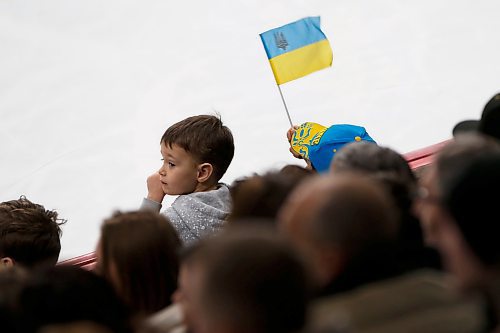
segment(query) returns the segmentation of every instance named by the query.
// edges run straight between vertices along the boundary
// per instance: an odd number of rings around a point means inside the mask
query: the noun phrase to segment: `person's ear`
[[[13,259],[9,257],[3,257],[1,258],[0,259],[0,268],[2,268],[13,267],[14,265],[15,264]]]
[[[345,263],[345,257],[342,251],[336,246],[319,246],[320,251],[317,253],[318,259],[317,259],[320,263],[322,270],[320,278],[322,283],[326,284],[334,280],[342,271],[344,267]]]
[[[212,175],[214,170],[212,164],[208,163],[203,163],[199,165],[198,166],[197,176],[197,180],[199,183],[203,183],[207,181]]]

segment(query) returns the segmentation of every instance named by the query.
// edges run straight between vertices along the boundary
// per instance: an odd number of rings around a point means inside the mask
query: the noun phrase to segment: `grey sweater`
[[[170,207],[169,207],[162,212],[169,220],[178,232],[180,237],[184,244],[188,244],[200,239],[207,235],[213,234],[219,230],[222,226],[226,217],[229,213],[231,209],[231,198],[229,188],[224,184],[219,184],[216,190],[204,192],[197,192],[178,196]],[[147,209],[159,212],[162,206],[160,203],[144,198],[140,209]]]

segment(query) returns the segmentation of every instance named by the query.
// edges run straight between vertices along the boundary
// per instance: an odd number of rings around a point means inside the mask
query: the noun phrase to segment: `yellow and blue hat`
[[[344,124],[333,125],[328,128],[316,123],[306,122],[299,126],[294,133],[290,142],[292,149],[306,159],[310,160],[314,168],[319,172],[328,172],[331,161],[335,153],[343,146],[348,143],[358,141],[366,141],[376,143],[369,135],[366,131],[364,127],[354,125]]]

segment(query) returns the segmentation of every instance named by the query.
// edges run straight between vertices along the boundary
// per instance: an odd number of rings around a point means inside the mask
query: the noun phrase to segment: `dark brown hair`
[[[106,328],[107,332],[118,333],[132,333],[131,320],[128,310],[106,279],[79,267],[67,265],[58,265],[53,267],[41,267],[34,270],[27,278],[18,298],[19,316],[14,316],[18,322],[17,329],[9,332],[23,332],[27,333],[42,332],[46,326],[83,322],[91,322]],[[2,331],[5,332],[2,321]]]
[[[297,165],[289,164],[283,167],[279,172],[279,173],[283,175],[292,177],[293,178],[298,182],[308,177],[316,174],[315,172],[311,170]]]
[[[109,281],[114,282],[111,276],[111,265],[115,266],[119,285],[114,287],[136,314],[148,315],[170,305],[171,297],[177,286],[177,278],[179,266],[178,259],[178,253],[181,243],[175,230],[166,217],[153,212],[139,211],[126,213],[116,213],[110,218],[104,221],[102,226],[100,243],[102,259],[97,268]]]
[[[58,218],[58,212],[46,210],[42,205],[36,204],[23,197],[19,199],[0,203],[0,257],[9,257],[15,261],[15,263],[30,267],[43,263],[56,264],[61,248],[60,241],[61,231],[60,226],[67,221]]]
[[[434,163],[437,173],[437,185],[440,192],[445,191],[455,180],[469,163],[487,154],[500,152],[500,146],[497,140],[491,138],[480,134],[467,133],[458,135],[438,152]]]
[[[485,266],[500,267],[500,248],[498,244],[498,237],[500,230],[500,226],[496,219],[497,213],[498,197],[491,193],[492,189],[497,189],[500,184],[500,152],[487,152],[469,161],[448,185],[443,192],[443,202],[453,218],[467,244],[475,255]]]
[[[288,244],[270,229],[252,225],[241,225],[227,230],[214,238],[203,240],[199,243],[184,257],[183,264],[194,265],[200,268],[201,284],[199,297],[202,301],[204,309],[209,316],[230,325],[236,330],[244,328],[249,332],[278,333],[298,332],[305,323],[305,315],[309,292],[308,278],[302,262]]]
[[[238,220],[247,219],[262,218],[271,221],[276,218],[281,207],[292,190],[304,179],[314,173],[306,169],[301,169],[297,172],[294,170],[286,169],[290,171],[270,172],[263,175],[256,175],[245,179],[237,180],[231,185],[231,193],[233,204],[232,210],[227,219],[231,223]]]
[[[232,134],[228,127],[224,126],[220,118],[209,115],[201,115],[189,117],[169,127],[163,135],[160,142],[170,147],[174,144],[179,146],[191,154],[200,163],[211,163],[214,169],[213,176],[216,181],[220,180],[226,171],[230,164],[234,155],[234,142]]]
[[[336,174],[343,172],[359,172],[369,177],[381,182],[391,196],[395,203],[400,224],[400,235],[403,239],[408,240],[412,239],[422,243],[422,231],[412,208],[414,196],[417,189],[417,179],[405,158],[395,150],[369,142],[354,142],[346,145],[334,156],[331,166],[331,173]]]

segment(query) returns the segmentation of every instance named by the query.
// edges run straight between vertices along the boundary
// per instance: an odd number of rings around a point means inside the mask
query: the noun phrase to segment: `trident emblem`
[[[274,35],[274,37],[276,45],[278,48],[284,50],[282,51],[286,51],[287,46],[289,45],[283,33],[281,32],[275,32]]]

